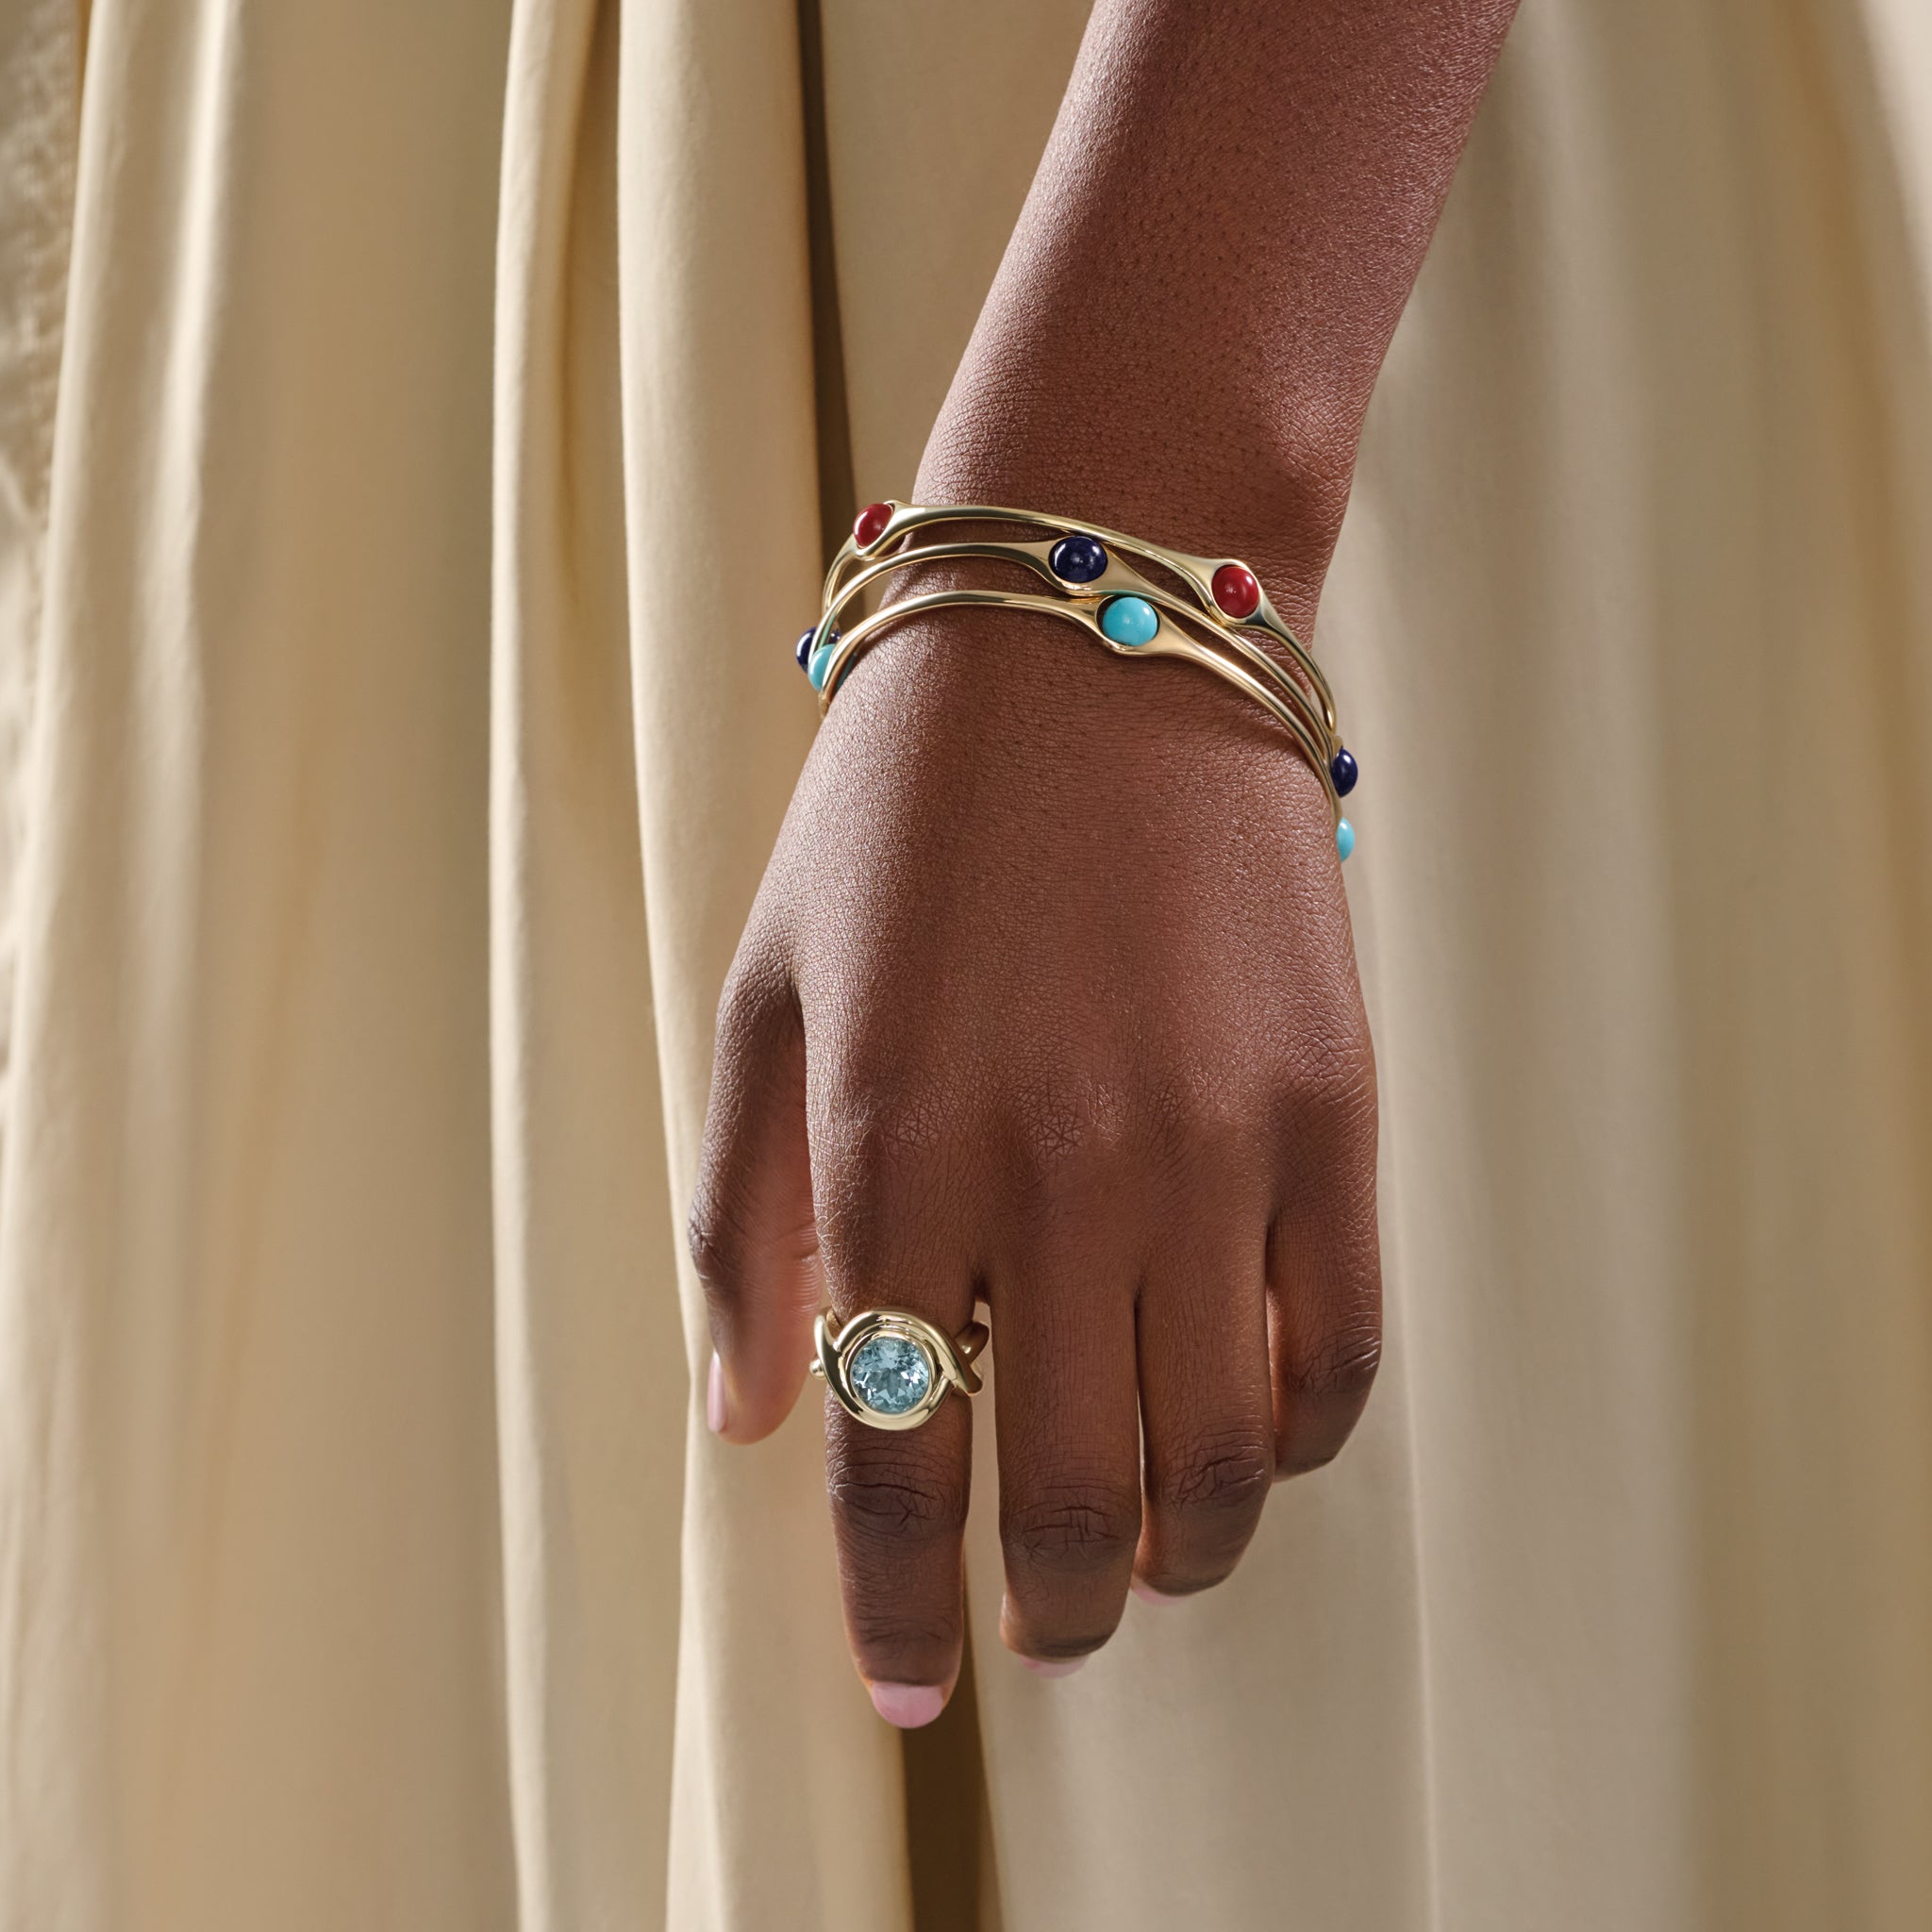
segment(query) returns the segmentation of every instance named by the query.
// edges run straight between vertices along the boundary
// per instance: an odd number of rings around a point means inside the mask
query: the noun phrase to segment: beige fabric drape
[[[841,505],[904,490],[1029,178],[1085,19],[1083,0],[0,0],[0,987],[11,973],[0,1196],[0,1929],[17,1932],[340,1932],[342,1927],[901,1932],[962,1922],[934,1900],[935,1832],[980,1849],[965,1908],[1008,1932],[1362,1927],[1377,1932],[1917,1932],[1932,1898],[1932,17],[1911,0],[1528,0],[1379,391],[1318,635],[1367,769],[1349,881],[1382,1067],[1391,1360],[1360,1439],[1330,1472],[1280,1491],[1236,1580],[1185,1609],[1131,1607],[1118,1641],[1075,1680],[1039,1682],[1000,1654],[987,1429],[971,1547],[974,1707],[906,1755],[855,1686],[841,1640],[812,1405],[758,1451],[721,1451],[691,1412],[703,1325],[679,1251],[719,984],[813,722],[790,653]]]

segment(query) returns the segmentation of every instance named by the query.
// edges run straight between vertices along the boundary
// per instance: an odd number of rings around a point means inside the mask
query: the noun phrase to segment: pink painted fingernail
[[[728,1414],[724,1378],[721,1360],[714,1351],[710,1362],[707,1396],[707,1418],[709,1428],[715,1433],[722,1435],[727,1425]]]
[[[1132,1580],[1130,1586],[1132,1594],[1142,1601],[1157,1607],[1166,1607],[1177,1604],[1183,1600],[1180,1596],[1158,1591],[1136,1577]]]
[[[1069,1676],[1082,1668],[1087,1660],[1085,1657],[1055,1660],[1041,1659],[1021,1656],[1018,1660],[1031,1672],[1041,1677],[1055,1679]]]
[[[888,1723],[901,1728],[917,1728],[929,1724],[941,1714],[945,1703],[945,1693],[940,1687],[884,1683],[874,1683],[868,1686],[876,1712]]]

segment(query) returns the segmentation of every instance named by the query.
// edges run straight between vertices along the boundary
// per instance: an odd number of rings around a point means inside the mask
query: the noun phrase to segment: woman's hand
[[[896,629],[849,676],[817,741],[727,985],[693,1233],[720,1355],[713,1420],[738,1441],[770,1431],[797,1396],[817,1307],[904,1306],[954,1331],[991,1304],[1009,1645],[1035,1660],[1078,1659],[1113,1630],[1130,1580],[1183,1594],[1224,1578],[1252,1534],[1271,1479],[1332,1457],[1360,1411],[1378,1351],[1374,1079],[1331,826],[1319,783],[1262,710],[1191,666],[1120,661],[1040,618],[973,608]],[[1367,402],[1516,0],[1097,0],[1052,140],[922,466],[917,501],[1001,503],[1079,517],[1195,552],[1244,558],[1305,637],[1340,523]],[[882,1711],[903,1723],[935,1716],[958,1666],[969,1405],[951,1395],[917,1431],[883,1435],[829,1413],[830,1473],[853,1647]]]
[[[738,1442],[774,1429],[798,1396],[817,1307],[907,1307],[953,1333],[990,1305],[1007,1598],[1002,1635],[1024,1657],[1072,1663],[1107,1641],[1134,1578],[1165,1596],[1193,1593],[1227,1577],[1255,1529],[1272,1480],[1333,1457],[1362,1408],[1379,1350],[1374,1078],[1329,814],[1320,785],[1264,711],[1192,667],[1124,662],[1037,618],[976,609],[903,628],[861,661],[833,705],[792,804],[726,988],[693,1238],[722,1363],[712,1419]],[[830,1486],[854,1657],[889,1717],[935,1715],[958,1669],[971,1407],[951,1397],[915,1432],[873,1431],[827,1404]]]

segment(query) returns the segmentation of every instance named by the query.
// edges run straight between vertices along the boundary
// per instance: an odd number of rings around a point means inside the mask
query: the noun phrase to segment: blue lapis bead
[[[1338,749],[1331,761],[1330,770],[1334,788],[1338,796],[1345,796],[1355,789],[1359,776],[1359,770],[1357,759],[1346,748]]]
[[[808,671],[817,627],[813,625],[802,632],[794,644],[794,658],[801,671]]]
[[[1336,842],[1340,859],[1346,862],[1356,847],[1356,832],[1347,818],[1338,820],[1336,830]]]
[[[1133,595],[1121,595],[1109,599],[1102,606],[1099,621],[1104,635],[1113,642],[1131,647],[1147,644],[1157,635],[1159,620],[1154,606],[1144,598]]]
[[[1082,533],[1061,538],[1049,551],[1048,561],[1055,574],[1064,581],[1082,584],[1092,582],[1105,573],[1108,561],[1107,550],[1096,539]]]
[[[807,674],[814,690],[822,691],[841,634],[834,629],[811,654],[807,668]]]

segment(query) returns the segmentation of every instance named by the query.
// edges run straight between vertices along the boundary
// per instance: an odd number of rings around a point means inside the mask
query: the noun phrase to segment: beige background
[[[849,500],[903,491],[1042,144],[1086,11],[1076,0],[0,0],[0,965],[9,1030],[0,1209],[0,1926],[10,1932],[670,1927],[897,1932],[977,1847],[964,1909],[1016,1932],[1194,1926],[1320,1932],[1908,1932],[1932,1904],[1932,22],[1916,0],[1528,0],[1380,390],[1318,635],[1366,765],[1350,888],[1382,1066],[1392,1358],[1361,1438],[1334,1470],[1281,1492],[1236,1580],[1185,1610],[1145,1609],[1078,1679],[1041,1683],[999,1653],[989,1466],[972,1545],[976,1695],[908,1757],[864,1702],[840,1638],[812,1406],[758,1451],[723,1452],[691,1421],[686,1371],[705,1347],[676,1240],[702,1111],[714,996],[814,715],[787,651]]]

